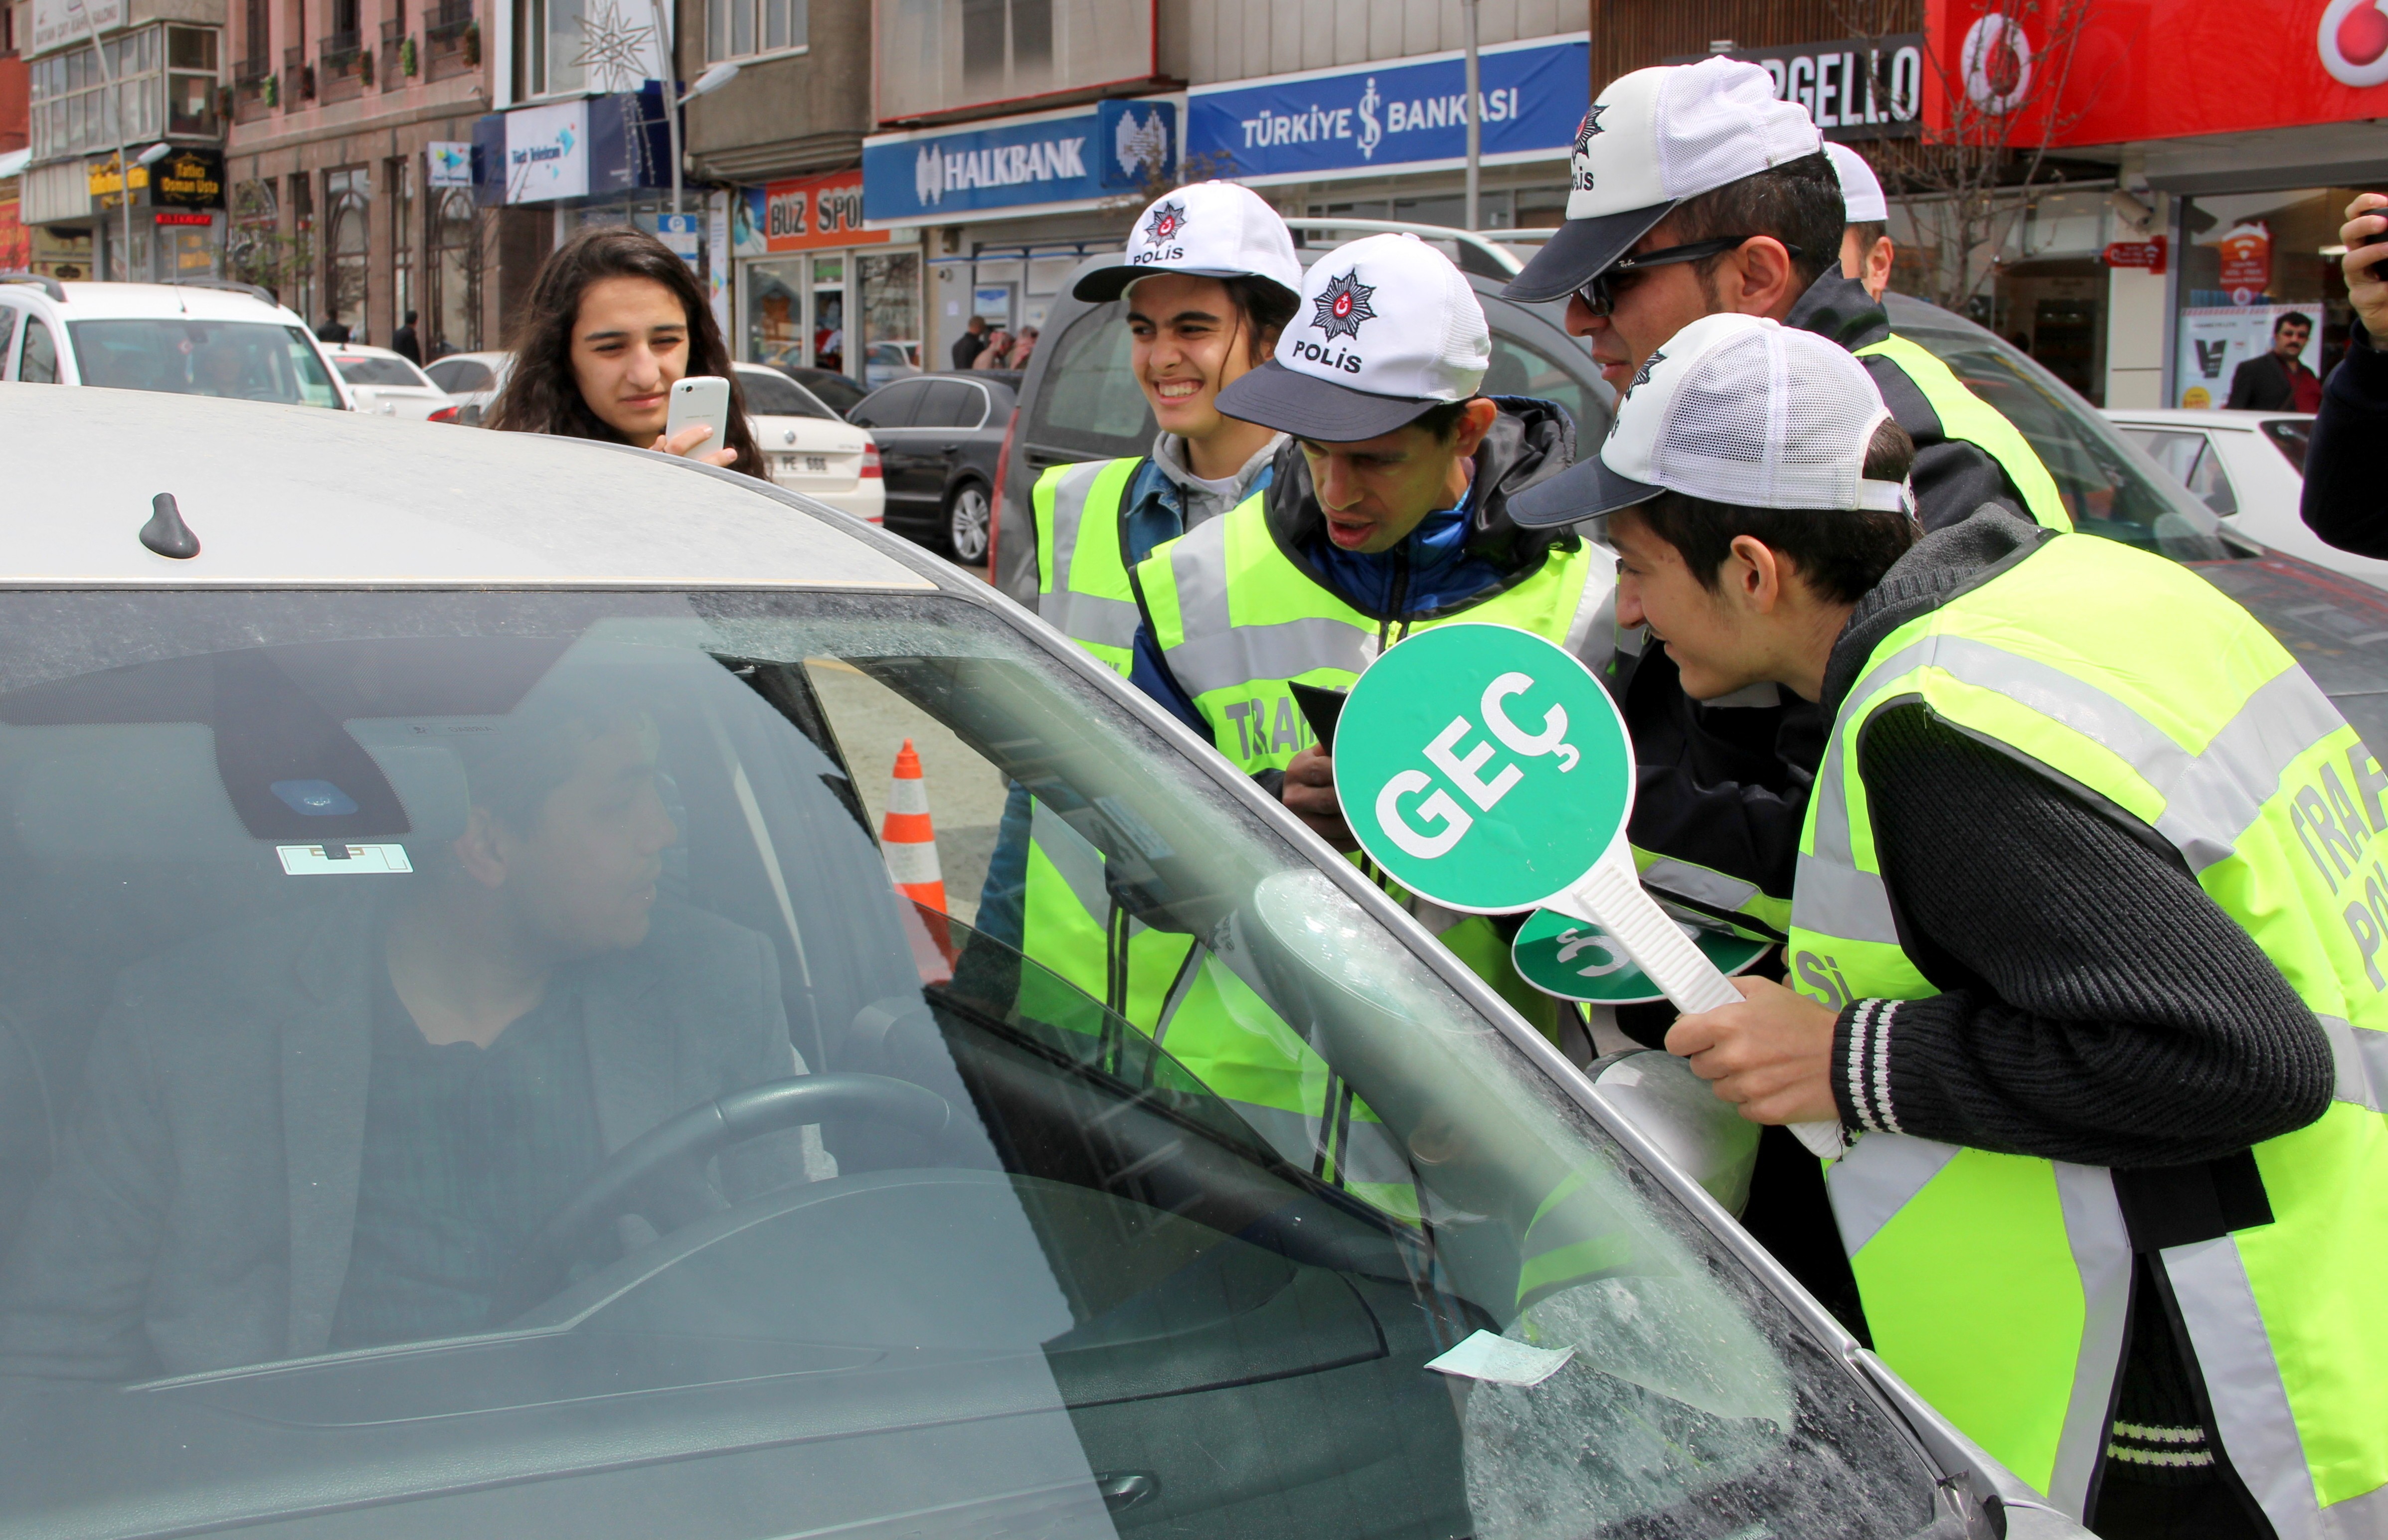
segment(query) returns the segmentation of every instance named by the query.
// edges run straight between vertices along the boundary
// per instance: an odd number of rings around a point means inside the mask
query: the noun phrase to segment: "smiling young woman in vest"
[[[1904,478],[1912,451],[1856,360],[1822,340],[1755,317],[1700,319],[1658,347],[1597,460],[1512,505],[1523,524],[1603,517],[1620,559],[1620,623],[1648,625],[1700,701],[1770,682],[1825,708],[1831,731],[1803,829],[1790,917],[1789,987],[1742,978],[1743,1003],[1677,1020],[1666,1043],[1758,1123],[1837,1118],[1851,1142],[1826,1179],[1875,1350],[1979,1445],[2110,1540],[2192,1535],[2318,1540],[2388,1533],[2388,987],[2383,771],[2322,692],[2255,620],[2190,570],[2113,541],[2038,527],[1995,506],[1918,538]]]

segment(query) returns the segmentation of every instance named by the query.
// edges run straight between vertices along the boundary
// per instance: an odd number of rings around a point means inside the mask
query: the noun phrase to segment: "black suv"
[[[1030,499],[1036,479],[1052,464],[1149,454],[1158,428],[1131,368],[1129,336],[1119,300],[1089,305],[1068,297],[1080,273],[1119,261],[1115,253],[1092,258],[1064,283],[1019,388],[1018,410],[1006,437],[996,499],[993,581],[1012,598],[1033,603],[1036,582]],[[1614,398],[1582,345],[1561,329],[1563,304],[1527,306],[1500,298],[1500,290],[1520,267],[1518,256],[1483,237],[1429,227],[1347,221],[1289,221],[1304,265],[1359,235],[1391,230],[1413,232],[1439,246],[1468,274],[1483,306],[1492,338],[1492,356],[1482,387],[1486,394],[1531,396],[1556,401],[1575,419],[1579,453],[1606,438]]]

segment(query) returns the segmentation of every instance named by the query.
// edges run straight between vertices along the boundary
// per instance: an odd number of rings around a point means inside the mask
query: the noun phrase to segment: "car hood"
[[[2186,563],[2256,616],[2291,651],[2370,746],[2388,745],[2388,593],[2361,581],[2275,551],[2248,559]]]

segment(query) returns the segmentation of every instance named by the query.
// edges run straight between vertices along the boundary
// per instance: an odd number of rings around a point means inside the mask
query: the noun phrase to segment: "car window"
[[[633,1471],[681,1534],[831,1531],[1069,1534],[1480,1535],[1604,1534],[1938,1534],[1932,1478],[1884,1407],[1731,1250],[1380,918],[1128,708],[983,609],[938,595],[149,591],[0,597],[0,1395],[22,1438],[0,1443],[0,1508],[28,1530],[199,1531],[424,1495],[502,1494],[509,1528],[560,1534]],[[1025,846],[1004,841],[1013,810],[1036,834],[1039,903],[1080,884],[1131,942],[1176,948],[1201,1041],[1156,1042],[1021,949]],[[1424,1367],[1478,1332],[1502,1335],[1549,1376],[1528,1387],[1440,1377]]]
[[[2314,420],[2310,418],[2267,419],[2259,426],[2262,434],[2303,476]]]
[[[908,426],[912,423],[925,395],[926,382],[908,380],[893,384],[868,397],[847,414],[847,420],[857,425],[873,428],[893,428]]]
[[[58,383],[59,377],[57,346],[49,326],[38,317],[29,316],[26,321],[25,333],[16,378],[24,383]]]
[[[1545,354],[1505,333],[1492,332],[1491,358],[1480,390],[1486,396],[1522,396],[1555,401],[1566,410],[1580,436],[1579,448],[1584,448],[1581,435],[1601,436],[1607,418],[1605,407],[1588,404],[1585,385]]]
[[[758,414],[834,420],[834,414],[800,386],[774,371],[740,369],[737,373],[749,411]]]
[[[912,422],[915,426],[973,428],[981,425],[989,410],[985,393],[973,384],[949,380],[929,381],[925,398]]]
[[[2146,452],[2220,515],[2233,515],[2239,511],[2235,494],[2217,449],[2205,433],[2185,430],[2168,430],[2126,425],[2119,427],[2122,436]]]
[[[474,360],[457,358],[434,361],[425,372],[436,386],[452,395],[470,394],[491,388],[493,378],[492,372],[487,365]]]
[[[849,377],[826,371],[807,369],[796,376],[797,381],[834,411],[847,414],[870,394]]]
[[[13,307],[0,305],[0,379],[7,377],[19,312]]]
[[[1052,347],[1052,360],[1043,375],[1027,429],[1027,443],[1103,458],[1141,456],[1150,450],[1158,428],[1132,368],[1130,335],[1119,301],[1091,307],[1071,324]]]
[[[2166,492],[2162,470],[2149,463],[2075,392],[2020,352],[1991,336],[1900,322],[1899,333],[1937,354],[1967,386],[2004,415],[2025,437],[2048,469],[2077,528],[2186,561],[2222,559],[2232,554],[2211,511],[2195,499]]]
[[[387,359],[367,355],[340,357],[334,360],[343,378],[351,385],[374,386],[399,386],[422,387],[428,383],[424,375],[402,359]]]
[[[260,322],[207,322],[178,318],[70,322],[69,325],[83,385],[338,408],[341,397],[302,327]]]

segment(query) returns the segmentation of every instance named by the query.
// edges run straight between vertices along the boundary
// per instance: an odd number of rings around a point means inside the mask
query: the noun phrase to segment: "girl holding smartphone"
[[[765,477],[766,465],[753,436],[729,354],[692,271],[654,236],[625,226],[585,230],[552,254],[539,271],[513,339],[514,368],[485,421],[497,430],[552,434],[640,445]],[[730,381],[726,435],[698,424],[666,438],[672,385],[692,375],[715,375]]]

